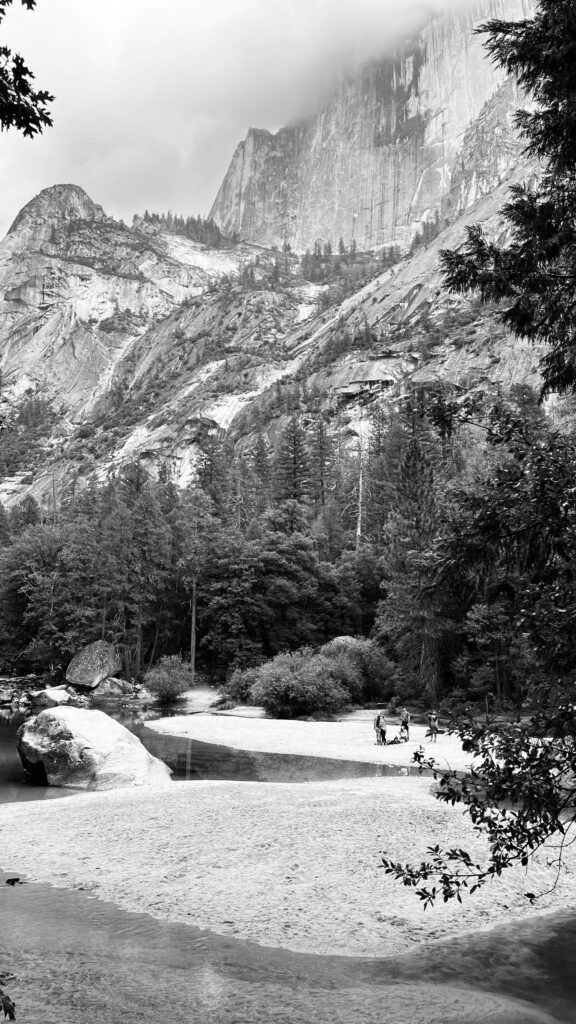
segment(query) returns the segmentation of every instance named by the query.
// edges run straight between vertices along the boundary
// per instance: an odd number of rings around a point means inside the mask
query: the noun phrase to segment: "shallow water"
[[[38,1024],[110,1024],[136,1024],[144,1019],[217,1024],[298,1024],[306,1022],[353,1024],[497,1024],[529,1024],[536,1021],[576,1021],[574,971],[576,948],[576,919],[569,915],[541,918],[521,925],[440,943],[412,955],[379,960],[302,955],[217,936],[189,927],[159,922],[146,915],[129,913],[84,895],[33,883],[13,888],[0,886],[1,935],[0,964],[18,976],[5,987],[17,1004],[18,1020]],[[561,946],[565,962],[556,954]]]
[[[144,914],[132,914],[84,894],[36,884],[8,887],[0,874],[0,967],[17,975],[6,987],[17,1004],[18,1020],[38,1024],[131,1024],[147,1019],[185,1024],[329,1024],[528,1024],[553,1020],[576,1024],[576,914],[553,915],[424,947],[407,956],[376,960],[299,955],[156,920]],[[119,717],[142,738],[152,752],[169,762],[181,778],[230,778],[257,781],[297,781],[377,773],[378,766],[329,760],[237,751],[154,733],[138,713],[123,712]],[[13,741],[17,723],[0,722],[0,799],[53,798],[75,792],[22,785],[23,774]]]
[[[399,775],[401,768],[361,762],[283,754],[246,751],[160,733],[145,726],[152,716],[144,716],[142,712],[110,707],[102,709],[135,733],[151,753],[165,762],[172,769],[174,781],[203,779],[265,782],[305,782],[345,778]],[[74,794],[75,790],[41,786],[31,783],[25,776],[16,747],[16,731],[26,717],[19,715],[11,718],[0,716],[0,803],[14,801],[56,798]],[[408,771],[417,773],[417,766],[412,766]]]

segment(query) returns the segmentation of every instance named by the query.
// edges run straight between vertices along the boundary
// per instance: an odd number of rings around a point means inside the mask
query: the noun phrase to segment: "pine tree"
[[[407,682],[411,682],[435,704],[437,698],[438,678],[438,646],[439,630],[434,608],[428,596],[429,577],[428,558],[436,534],[438,521],[433,465],[414,435],[410,440],[401,466],[394,504],[386,528],[386,548],[382,561],[386,596],[379,607],[376,634],[383,642],[392,643],[405,675]]]
[[[516,125],[527,142],[527,152],[544,161],[544,173],[537,185],[513,185],[510,202],[502,209],[510,228],[511,242],[503,247],[491,242],[478,224],[467,229],[466,245],[460,250],[443,252],[442,257],[447,285],[456,293],[477,289],[483,302],[504,303],[501,319],[518,336],[549,345],[541,361],[543,380],[542,394],[576,389],[576,215],[576,19],[573,0],[540,0],[535,17],[515,22],[492,20],[477,31],[488,32],[487,48],[494,62],[514,76],[535,102],[533,108],[516,112]]]
[[[314,419],[309,440],[308,450],[311,486],[311,496],[317,511],[323,510],[328,503],[333,486],[334,444],[326,425],[324,418],[321,414]]]
[[[291,501],[301,504],[307,504],[311,491],[310,469],[308,455],[306,434],[297,416],[291,415],[280,434],[274,457],[274,498],[277,503]]]

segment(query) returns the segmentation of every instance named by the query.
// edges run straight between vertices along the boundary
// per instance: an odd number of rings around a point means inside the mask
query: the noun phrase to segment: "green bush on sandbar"
[[[181,657],[174,655],[162,657],[156,664],[145,673],[144,684],[149,691],[155,695],[161,704],[170,704],[191,687],[191,677],[189,664],[182,661]]]

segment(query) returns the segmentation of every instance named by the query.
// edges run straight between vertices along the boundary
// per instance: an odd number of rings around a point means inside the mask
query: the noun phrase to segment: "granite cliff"
[[[334,269],[334,284],[310,283],[297,256],[248,241],[217,251],[136,220],[131,228],[112,219],[75,184],[48,187],[19,213],[0,247],[0,345],[4,412],[13,453],[3,467],[0,497],[11,505],[27,493],[54,505],[72,481],[102,480],[125,462],[140,460],[152,474],[162,468],[180,485],[193,480],[206,441],[225,436],[242,449],[259,429],[273,440],[289,407],[308,415],[310,396],[353,447],[366,428],[370,404],[393,402],[415,384],[465,390],[523,383],[538,385],[538,352],[510,337],[490,310],[445,292],[439,269],[439,249],[459,246],[467,223],[481,222],[492,236],[502,238],[501,210],[511,180],[530,179],[539,169],[525,159],[511,117],[519,99],[515,83],[496,77],[471,30],[479,18],[525,12],[528,0],[482,0],[462,13],[434,20],[401,56],[367,68],[359,77],[343,82],[331,106],[307,124],[270,136],[252,132],[240,161],[242,202],[234,199],[233,176],[228,175],[217,202],[223,229],[278,243],[289,224],[291,244],[301,249],[322,229],[322,237],[355,236],[359,252]],[[389,267],[381,247],[395,239],[405,249],[417,225],[432,218],[438,236]],[[33,451],[18,441],[20,408],[39,398],[51,412],[36,429]]]
[[[70,413],[81,414],[105,390],[117,358],[128,344],[189,297],[200,293],[219,276],[236,270],[240,259],[223,252],[207,257],[201,248],[183,239],[132,230],[109,217],[76,185],[57,185],[42,191],[17,216],[0,246],[0,333],[4,381],[12,382],[20,393],[41,384],[50,399],[58,399]]]
[[[514,165],[520,147],[511,130],[511,115],[516,103],[515,91],[486,57],[481,37],[473,34],[473,28],[490,17],[520,18],[530,14],[533,0],[479,0],[437,17],[396,51],[341,79],[332,100],[314,117],[275,133],[253,128],[238,146],[210,213],[224,231],[266,245],[289,243],[297,252],[311,248],[316,240],[350,243],[353,237],[360,248],[395,243],[406,249],[421,224],[442,217],[445,224],[458,212],[446,204],[455,177],[461,179],[467,143],[481,115],[484,135],[479,125],[474,161],[479,164],[476,188],[470,187],[468,203],[483,186],[487,191],[499,185]],[[505,144],[493,147],[495,132]]]

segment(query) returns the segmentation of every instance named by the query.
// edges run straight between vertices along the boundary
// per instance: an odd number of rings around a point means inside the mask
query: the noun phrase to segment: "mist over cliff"
[[[450,192],[455,169],[461,169],[464,138],[481,115],[491,123],[491,137],[485,137],[483,151],[474,155],[479,166],[464,168],[484,181],[484,190],[496,187],[514,164],[521,147],[513,142],[502,152],[501,139],[513,137],[512,116],[518,101],[517,93],[487,59],[482,38],[473,29],[489,17],[522,18],[534,7],[530,0],[478,0],[444,9],[385,57],[374,58],[354,72],[344,73],[322,111],[275,133],[253,128],[236,150],[210,213],[225,232],[264,244],[287,244],[301,252],[319,240],[355,242],[362,248],[394,243],[406,248],[423,222],[450,222]],[[468,197],[460,196],[460,204],[478,196],[474,186]],[[492,162],[492,171],[487,176],[483,160]],[[487,104],[492,106],[491,118],[487,118]]]
[[[49,4],[38,4],[33,14],[14,3],[3,25],[7,44],[25,55],[39,83],[55,94],[54,126],[32,145],[14,132],[3,134],[0,170],[0,235],[6,231],[16,211],[34,195],[57,182],[77,182],[112,214],[129,222],[135,210],[172,210],[185,214],[207,213],[237,142],[252,124],[272,131],[318,111],[332,92],[340,70],[379,55],[425,21],[442,0],[213,0],[208,4],[169,0],[158,17],[158,5],[150,0],[99,0],[98,4],[81,4],[74,0],[57,0]],[[454,0],[452,8],[461,8],[469,0]]]

